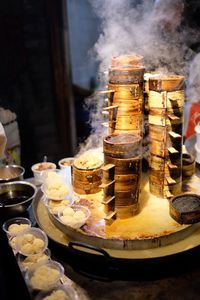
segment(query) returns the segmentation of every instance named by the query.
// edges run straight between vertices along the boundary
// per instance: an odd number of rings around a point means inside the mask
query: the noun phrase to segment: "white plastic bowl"
[[[38,263],[42,263],[46,262],[51,259],[51,253],[49,249],[48,248],[42,253],[40,253],[36,255],[25,256],[19,253],[17,255],[17,261],[20,268],[22,272],[24,272],[31,268],[34,264]]]
[[[41,229],[32,227],[32,228],[26,230],[22,233],[16,236],[16,251],[25,256],[36,255],[40,253],[42,253],[47,249],[48,245],[48,239],[46,233],[43,231]],[[28,252],[27,246],[25,249],[23,242],[25,238],[28,235],[32,235],[35,237],[33,238],[41,239],[44,243],[43,247],[42,248],[38,247],[38,251],[37,252],[37,247],[35,248],[34,246],[31,250],[32,244],[33,246],[32,241],[28,241],[28,239],[25,244],[31,246],[29,246],[30,250]]]
[[[2,227],[3,229],[6,233],[8,238],[10,238],[19,234],[31,227],[31,221],[29,219],[22,217],[15,217],[17,218],[8,219],[8,220],[4,222]],[[22,224],[26,224],[27,226],[27,227],[23,229],[22,227],[21,230],[19,226],[19,231],[17,232],[10,232],[9,229],[10,226],[14,224],[20,225]]]
[[[39,162],[41,163],[37,163],[32,166],[31,169],[33,173],[35,179],[38,181],[42,182],[42,177],[44,173],[44,172],[51,171],[56,169],[56,164],[55,164],[51,162]]]
[[[79,298],[78,293],[72,288],[68,286],[59,285],[57,286],[53,289],[48,291],[49,292],[39,292],[35,299],[36,300],[41,300],[45,299],[45,297],[49,296],[58,291],[62,290],[66,295],[68,300],[78,300]]]
[[[49,191],[50,186],[49,183],[47,185],[48,175],[47,173],[44,174],[43,179],[43,183],[41,187],[41,189],[46,198],[50,199],[55,201],[68,200],[71,202],[72,202],[72,198],[73,190],[72,186],[69,181],[65,174],[64,170],[62,170],[56,169],[55,171],[54,169],[52,173],[55,173],[60,176],[61,181],[64,187],[65,186],[67,188],[67,192],[66,195],[59,195],[59,190],[58,192],[58,196],[56,196],[52,194]]]
[[[85,218],[83,219],[77,220],[79,219],[68,217],[68,219],[66,215],[65,221],[64,222],[62,218],[63,216],[63,212],[64,210],[62,209],[59,211],[58,216],[59,219],[62,224],[69,226],[75,229],[78,229],[84,225],[90,216],[91,214],[90,210],[86,207],[79,205],[71,205],[73,206],[69,206],[75,211],[73,212],[81,211],[85,214]]]
[[[25,280],[30,288],[33,290],[47,291],[51,290],[58,285],[58,284],[64,273],[64,269],[62,265],[59,263],[55,261],[51,260],[48,261],[43,263],[37,263],[35,264],[31,267],[27,271],[25,275]],[[39,278],[38,282],[34,282],[33,284],[32,277],[35,275],[40,271],[39,269],[44,266],[47,267],[51,269],[56,270],[59,272],[58,276],[55,277],[57,278],[50,278],[49,275],[51,274],[44,274],[44,276],[39,276]],[[43,283],[42,281],[43,279]]]

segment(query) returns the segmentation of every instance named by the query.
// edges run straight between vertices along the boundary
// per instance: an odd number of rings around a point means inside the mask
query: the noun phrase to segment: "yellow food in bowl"
[[[60,278],[60,272],[57,270],[51,267],[44,265],[40,266],[34,271],[34,272],[30,279],[30,284],[33,289],[42,290],[47,290],[52,286],[58,282]]]

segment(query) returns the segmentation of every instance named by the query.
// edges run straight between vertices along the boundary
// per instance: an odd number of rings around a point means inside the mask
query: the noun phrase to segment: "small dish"
[[[36,255],[42,253],[47,249],[48,245],[48,240],[47,236],[45,232],[38,228],[33,228],[33,227],[26,230],[22,233],[16,236],[16,251],[25,256]]]
[[[15,236],[13,236],[8,239],[8,243],[12,249],[12,250],[15,256],[18,252],[17,250],[16,243],[17,237]]]
[[[42,178],[44,173],[48,171],[51,171],[56,169],[56,164],[55,164],[51,162],[39,162],[41,163],[37,163],[32,166],[31,169],[33,173],[34,177],[37,181],[42,182]]]
[[[49,292],[39,292],[35,300],[41,300],[58,299],[62,299],[73,300],[77,300],[79,299],[78,295],[76,291],[70,287],[62,286],[63,285],[59,285],[53,289],[48,291]]]
[[[26,271],[35,264],[37,263],[41,263],[46,262],[51,259],[50,255],[52,254],[48,248],[42,253],[40,253],[36,255],[25,256],[19,253],[17,255],[17,261],[20,268],[24,273]]]
[[[58,214],[60,210],[66,208],[64,207],[71,206],[73,204],[74,200],[72,198],[71,203],[69,200],[65,200],[57,201],[46,198],[45,204],[49,212],[54,215],[58,215]]]
[[[35,264],[31,267],[27,271],[25,275],[25,280],[30,288],[33,290],[43,291],[47,291],[51,290],[58,285],[58,284],[64,273],[64,269],[62,265],[59,263],[55,261],[51,260],[48,261],[43,263],[37,263]]]
[[[68,158],[64,158],[60,160],[59,160],[58,164],[61,170],[62,169],[69,168],[70,166],[70,169],[73,165],[74,159],[73,157],[66,157]]]
[[[58,214],[58,217],[61,223],[65,225],[69,226],[75,229],[78,229],[84,225],[90,216],[91,214],[90,210],[86,207],[79,205],[73,205],[71,206],[64,208],[66,209],[61,209]]]
[[[15,236],[21,233],[25,230],[31,227],[31,221],[29,219],[22,217],[18,217],[10,219],[9,219],[3,223],[3,224],[2,228],[7,235],[8,238]]]
[[[46,173],[44,179],[41,189],[45,196],[49,199],[56,201],[66,200],[70,200],[72,192],[73,192],[71,184],[67,180],[63,171],[61,170],[54,170],[56,171]]]

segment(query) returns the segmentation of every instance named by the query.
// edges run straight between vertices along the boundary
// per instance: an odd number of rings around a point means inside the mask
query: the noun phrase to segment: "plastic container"
[[[72,288],[60,285],[58,285],[58,286],[51,290],[47,292],[41,292],[36,296],[35,300],[43,300],[47,299],[44,297],[52,296],[52,297],[54,296],[58,298],[56,299],[60,299],[61,295],[57,293],[59,293],[61,290],[65,294],[67,299],[70,300],[78,300],[79,298],[79,297],[76,291],[73,289]]]
[[[42,182],[42,177],[44,173],[44,172],[51,171],[56,169],[56,164],[55,164],[51,162],[39,162],[41,163],[37,163],[32,166],[31,169],[33,173],[35,179],[38,181]]]
[[[64,269],[62,265],[59,263],[55,261],[51,260],[48,261],[43,263],[37,263],[30,267],[28,271],[26,272],[25,277],[26,282],[31,289],[34,290],[47,291],[51,290],[58,285],[58,284],[64,273]]]
[[[72,186],[70,183],[63,170],[56,169],[51,172],[51,175],[46,173],[44,174],[43,179],[43,183],[41,187],[42,192],[43,192],[46,197],[47,198],[56,201],[67,200],[71,201],[73,191]]]
[[[68,158],[64,158],[59,161],[58,164],[60,168],[60,169],[64,171],[66,176],[71,184],[72,180],[72,168],[74,160],[74,158],[72,157],[66,157]]]
[[[0,169],[0,183],[8,182],[12,181],[23,180],[23,176],[25,172],[25,170],[22,166],[14,165],[8,165],[4,166],[1,166]]]
[[[19,253],[17,255],[17,261],[20,268],[22,272],[24,272],[31,268],[34,264],[38,263],[42,263],[46,262],[51,259],[50,255],[52,254],[48,248],[42,253],[40,253],[36,255],[25,256]]]
[[[61,209],[58,214],[58,217],[61,223],[65,225],[69,226],[75,229],[78,229],[84,225],[90,216],[91,214],[90,210],[86,207],[79,205],[73,205],[68,208],[70,208],[74,211],[73,212],[68,210],[68,213],[66,213],[66,210]],[[80,211],[83,212],[85,216],[85,217],[80,216],[76,213]]]
[[[73,194],[71,198],[72,199],[57,201],[46,198],[46,200],[44,200],[44,202],[47,208],[51,214],[58,215],[59,211],[65,208],[66,207],[73,205],[73,204],[75,200],[75,195],[73,198]]]
[[[3,229],[6,233],[8,238],[15,236],[21,233],[27,229],[31,227],[31,221],[29,219],[22,217],[15,217],[17,218],[8,219],[8,220],[4,222],[2,227]],[[12,228],[13,226],[11,227],[9,226],[16,224],[18,226],[15,226],[17,228]],[[26,225],[26,227],[22,226],[25,225]],[[10,230],[9,228],[10,227]]]
[[[38,228],[33,228],[28,229],[21,234],[17,235],[16,240],[16,251],[25,256],[36,255],[40,253],[42,253],[47,249],[48,245],[48,240],[47,236],[45,232]]]
[[[17,238],[16,236],[12,236],[14,237],[10,237],[8,240],[8,242],[13,251],[14,255],[16,255],[18,253],[16,244]]]

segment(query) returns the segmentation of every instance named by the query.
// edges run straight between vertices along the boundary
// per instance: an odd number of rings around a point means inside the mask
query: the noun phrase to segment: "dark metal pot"
[[[32,202],[36,194],[37,190],[36,186],[28,182],[24,181],[13,181],[15,182],[1,183],[0,186],[0,215],[4,217],[4,218],[8,216],[17,216],[25,212],[28,208]]]
[[[16,165],[8,165],[0,167],[0,183],[8,182],[13,181],[19,180],[23,180],[23,176],[25,172],[25,169],[23,167]]]

